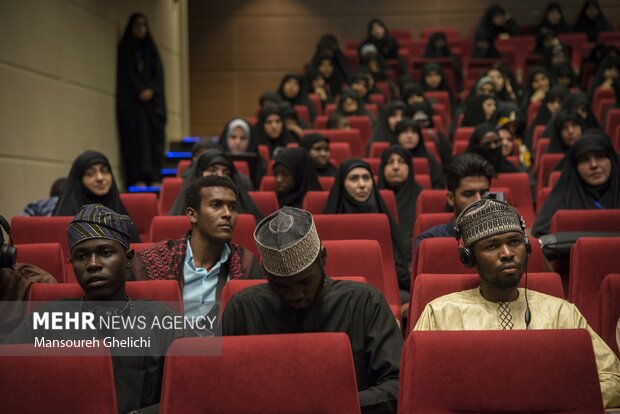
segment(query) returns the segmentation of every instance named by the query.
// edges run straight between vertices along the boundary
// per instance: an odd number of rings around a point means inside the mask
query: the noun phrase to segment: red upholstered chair
[[[115,414],[117,410],[113,366],[109,351],[105,348],[72,348],[70,352],[66,349],[38,347],[32,344],[22,344],[20,345],[0,345],[0,381],[0,385],[4,391],[0,405],[0,411],[7,413],[29,413],[34,414],[72,412],[86,412],[96,414]]]
[[[158,201],[157,196],[153,193],[121,193],[120,197],[123,204],[126,208],[143,242],[149,242],[150,232],[150,224],[152,220],[158,213]]]
[[[361,132],[357,129],[308,129],[304,130],[304,135],[312,133],[319,133],[329,138],[330,139],[330,143],[341,142],[349,143],[351,150],[353,156],[361,157],[365,148],[363,145]]]
[[[350,116],[348,117],[350,128],[359,130],[361,139],[362,149],[365,150],[367,143],[371,139],[372,135],[372,127],[370,119],[368,116]]]
[[[601,238],[578,238],[571,250],[569,286],[568,299],[576,305],[593,329],[597,332],[601,333],[600,314],[601,283],[608,274],[616,272],[620,269],[620,238],[609,237]]]
[[[345,142],[330,142],[330,157],[334,162],[336,166],[340,165],[345,160],[352,157],[351,148],[350,144]]]
[[[538,141],[537,144],[534,148],[534,162],[533,166],[532,171],[537,172],[540,166],[540,163],[544,154],[545,154],[550,142],[550,139],[541,137]]]
[[[177,170],[176,177],[182,178],[183,174],[187,168],[191,165],[191,160],[187,159],[183,160],[179,160],[178,164],[177,165]]]
[[[539,190],[537,194],[537,202],[536,206],[538,212],[541,210],[544,204],[544,203],[552,190],[552,187],[544,187]]]
[[[469,142],[469,140],[475,129],[475,127],[464,127],[462,126],[457,128],[455,132],[453,141],[456,142]]]
[[[162,181],[159,197],[159,215],[167,215],[172,207],[182,187],[183,179],[176,177],[165,177]]]
[[[369,154],[370,158],[380,158],[382,153],[389,147],[390,143],[388,142],[374,142],[370,144]]]
[[[620,355],[616,335],[617,324],[620,317],[620,274],[616,273],[607,275],[601,285],[601,337],[619,357]]]
[[[548,187],[549,187],[553,188],[559,179],[561,174],[561,171],[552,171],[549,176],[548,183]]]
[[[377,240],[381,246],[383,265],[383,271],[385,288],[384,292],[389,305],[400,304],[400,299],[398,289],[398,284],[394,262],[390,231],[388,220],[386,215],[382,214],[324,214],[314,216],[315,223],[319,236],[322,241],[333,240]]]
[[[620,209],[593,209],[591,210],[558,210],[553,216],[550,227],[550,233],[565,231],[611,231],[620,232]]]
[[[620,108],[610,108],[606,115],[605,128],[606,135],[613,136],[616,129],[619,124],[620,126]]]
[[[446,212],[447,201],[446,200],[446,194],[447,190],[443,189],[425,189],[420,192],[416,201],[416,219],[420,214],[431,213],[441,213]]]
[[[151,241],[156,242],[165,240],[181,238],[191,227],[187,216],[158,216],[153,219],[151,227]],[[232,241],[239,244],[257,255],[257,251],[253,237],[253,232],[256,225],[255,217],[249,214],[238,214],[237,218],[237,222],[233,232]]]
[[[533,225],[535,216],[529,177],[527,173],[523,172],[517,173],[500,173],[492,181],[494,187],[509,187],[513,198],[512,205],[524,218],[527,225],[529,226]]]
[[[183,338],[175,341],[168,350],[164,372],[161,403],[161,414],[203,412],[207,406],[209,412],[233,414],[270,413],[360,413],[351,347],[347,335],[340,333],[326,333],[238,336],[215,338]],[[215,354],[207,355],[208,349],[220,351]]]
[[[303,201],[302,208],[313,214],[322,214],[324,210],[327,199],[329,195],[329,191],[310,191],[306,193]],[[394,192],[388,189],[381,189],[380,193],[385,203],[388,210],[392,215],[395,220],[398,220],[398,212],[396,200]]]
[[[405,342],[401,362],[398,413],[452,413],[456,412],[495,413],[503,412],[518,413],[545,412],[580,413],[604,413],[598,376],[590,335],[584,330],[520,330],[498,331],[414,331]]]
[[[475,268],[466,268],[459,259],[457,242],[455,238],[447,237],[424,238],[419,246],[413,265],[412,281],[418,275],[424,273],[441,273],[448,274],[471,273],[477,273]],[[541,247],[538,240],[533,238],[529,240],[533,249],[528,259],[528,272],[544,272],[544,261]]]
[[[413,240],[415,240],[419,234],[424,232],[435,226],[446,223],[452,220],[453,214],[454,213],[448,212],[444,213],[423,213],[418,216],[414,224],[413,236]]]
[[[329,176],[321,176],[317,178],[319,179],[319,183],[324,191],[330,191],[335,181],[335,177]]]
[[[425,97],[429,99],[431,102],[435,102],[443,104],[445,109],[446,109],[449,116],[451,109],[451,104],[449,95],[447,91],[425,91],[424,93]],[[447,120],[451,122],[451,117],[448,117]]]
[[[457,155],[465,153],[469,144],[468,141],[461,141],[463,140],[457,141],[455,140],[453,144],[452,155]]]
[[[310,101],[313,105],[317,115],[321,116],[323,111],[322,108],[321,99],[318,94],[312,93],[308,93],[308,97]]]
[[[67,237],[67,228],[73,217],[69,216],[54,216],[50,217],[36,216],[14,216],[11,221],[11,226],[13,242],[17,244],[46,243],[59,243],[63,251],[63,255],[65,259],[70,257],[70,254]],[[75,278],[71,264],[66,263],[65,267],[66,281],[70,282],[75,281]]]
[[[222,290],[220,298],[220,311],[223,312],[233,296],[245,289],[254,286],[264,283],[267,283],[267,279],[234,279],[227,282]],[[361,283],[368,283],[365,277],[359,276],[332,276],[326,269],[326,271],[333,280],[346,280]]]
[[[145,250],[154,246],[155,246],[156,243],[152,243],[151,242],[147,243],[131,243],[130,246],[134,251],[136,253]]]
[[[539,189],[544,187],[549,186],[548,181],[551,174],[556,165],[561,161],[565,154],[547,153],[542,155],[537,173],[537,188]]]
[[[536,102],[530,102],[528,106],[527,115],[527,127],[529,128],[532,122],[536,117],[540,109],[541,104],[540,100]]]
[[[418,275],[413,284],[410,306],[410,314],[411,328],[414,327],[426,305],[433,300],[447,294],[475,288],[479,285],[479,278],[478,274],[463,273],[458,274],[432,273],[424,273]],[[564,299],[564,293],[561,278],[557,273],[545,272],[528,273],[528,289],[536,291],[560,298]],[[519,287],[524,287],[525,277],[523,277],[519,283]]]
[[[309,111],[307,106],[303,105],[294,105],[294,108],[298,119],[304,123],[309,126],[311,125]]]
[[[33,243],[27,244],[14,245],[18,252],[17,260],[21,263],[28,263],[37,266],[51,274],[56,279],[58,283],[66,283],[67,281],[65,257],[60,243]]]
[[[534,131],[532,137],[531,148],[536,149],[538,142],[542,135],[546,127],[546,125],[537,125],[534,129]]]
[[[265,216],[267,216],[272,213],[279,209],[279,205],[276,193],[272,191],[252,191],[247,192],[254,202],[261,213]]]
[[[126,293],[130,298],[164,302],[176,311],[182,313],[183,311],[183,301],[178,282],[174,280],[151,280],[147,281],[132,281],[126,282]],[[33,284],[30,291],[28,307],[28,312],[32,312],[37,307],[46,302],[64,299],[81,298],[84,294],[82,288],[76,283],[66,283],[64,284]]]

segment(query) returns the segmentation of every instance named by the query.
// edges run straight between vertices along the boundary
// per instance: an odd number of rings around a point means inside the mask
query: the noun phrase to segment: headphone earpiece
[[[9,243],[5,243],[4,236],[0,230],[0,239],[1,243],[0,252],[0,268],[4,268],[9,267],[15,264],[16,260],[17,253],[15,248],[13,245],[10,226],[6,219],[0,215],[0,225],[4,230],[7,234],[9,239]]]
[[[474,267],[475,261],[473,252],[467,247],[459,247],[459,256],[461,261],[465,267],[470,268]]]

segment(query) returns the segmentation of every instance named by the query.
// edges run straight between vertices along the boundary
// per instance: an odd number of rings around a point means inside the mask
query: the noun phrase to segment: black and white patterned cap
[[[304,210],[287,206],[273,213],[261,221],[257,226],[254,233],[254,238],[259,252],[262,258],[263,265],[266,271],[276,276],[292,276],[298,274],[309,267],[317,258],[321,247],[321,243],[311,213]]]
[[[516,209],[506,203],[484,198],[466,208],[456,221],[464,246],[470,246],[479,241],[497,235],[510,232],[519,232],[525,234],[522,225],[522,220]]]

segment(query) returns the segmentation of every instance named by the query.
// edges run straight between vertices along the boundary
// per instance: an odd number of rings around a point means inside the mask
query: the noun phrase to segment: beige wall
[[[462,36],[470,35],[491,0],[427,0],[423,1],[401,0],[378,1],[374,0],[247,0],[212,1],[189,0],[191,115],[191,129],[193,135],[219,135],[226,121],[233,116],[253,116],[258,105],[258,97],[263,91],[276,89],[284,72],[299,71],[311,57],[317,40],[322,33],[331,32],[337,35],[343,46],[346,40],[363,39],[367,22],[372,17],[381,17],[389,27],[410,29],[415,37],[419,36],[420,29],[439,25],[460,27]],[[539,21],[547,1],[521,0],[496,0],[522,24],[533,24]],[[609,19],[620,29],[620,0],[600,0],[599,2]],[[562,0],[561,3],[569,22],[573,23],[584,0]]]
[[[173,140],[189,132],[189,100],[188,87],[187,0],[21,0],[0,2],[0,211],[6,218],[18,214],[29,201],[47,196],[52,182],[58,177],[66,175],[74,158],[84,150],[97,149],[109,157],[118,178],[119,164],[118,137],[115,116],[116,49],[129,15],[135,11],[143,11],[148,17],[152,32],[163,60],[168,111],[167,137]]]

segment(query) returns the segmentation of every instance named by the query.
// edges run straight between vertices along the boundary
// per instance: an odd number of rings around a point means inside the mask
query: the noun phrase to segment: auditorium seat
[[[152,220],[158,213],[158,201],[157,196],[153,193],[121,193],[120,198],[133,222],[135,227],[143,242],[149,242],[150,228],[150,224]]]
[[[370,119],[368,116],[348,116],[349,124],[352,129],[357,129],[360,131],[361,143],[364,152],[368,142],[372,137],[372,127]]]
[[[0,406],[2,413],[27,413],[31,414],[64,413],[114,414],[117,412],[114,376],[112,360],[108,349],[104,347],[96,348],[49,348],[28,344],[0,345],[0,386],[4,390]]]
[[[294,109],[296,113],[298,120],[304,123],[305,125],[310,126],[311,122],[309,110],[307,106],[305,105],[294,105]]]
[[[360,412],[355,372],[349,339],[344,332],[244,336],[233,336],[217,338],[184,338],[176,340],[171,346],[167,354],[162,387],[161,414],[173,414],[205,412],[236,414],[316,413],[338,413],[351,414]],[[241,375],[230,375],[236,371]]]
[[[134,250],[135,253],[137,253],[152,247],[156,245],[156,243],[150,242],[148,243],[132,243],[130,244],[130,248]]]
[[[512,206],[516,208],[519,213],[525,219],[526,225],[531,227],[533,225],[535,216],[529,177],[527,173],[523,172],[516,173],[499,173],[492,181],[494,187],[509,187],[513,198]]]
[[[249,191],[248,193],[250,197],[254,202],[256,206],[263,215],[267,216],[275,211],[279,209],[279,205],[276,193],[273,191]]]
[[[362,157],[365,148],[362,143],[362,136],[360,130],[351,128],[352,129],[308,129],[304,130],[304,136],[313,133],[318,133],[328,137],[331,143],[340,142],[349,143],[352,155],[356,157]]]
[[[453,274],[424,272],[417,277],[412,285],[412,293],[410,305],[410,328],[413,329],[426,305],[433,300],[447,294],[458,292],[475,288],[480,285],[480,276],[476,273],[462,272]],[[564,299],[564,293],[561,278],[557,273],[547,272],[530,272],[528,275],[528,289]],[[523,288],[525,281],[524,275],[519,282],[519,287]]]
[[[476,268],[467,268],[460,262],[458,251],[458,244],[455,238],[449,237],[424,238],[420,244],[413,264],[412,281],[421,273],[442,273],[447,274],[470,273],[477,273]],[[528,259],[528,272],[544,272],[544,260],[542,250],[539,241],[533,238],[529,240],[533,249]]]
[[[443,90],[438,90],[436,91],[425,91],[424,96],[429,99],[431,103],[435,102],[443,104],[446,110],[448,115],[452,112],[450,97],[447,91]],[[447,119],[449,125],[451,122],[451,116],[450,115]]]
[[[329,195],[329,191],[310,191],[306,193],[303,201],[302,208],[313,214],[322,214],[324,210]],[[388,210],[396,221],[398,221],[398,212],[396,200],[394,192],[388,189],[379,190],[382,197]]]
[[[601,283],[608,274],[616,272],[620,269],[620,237],[608,237],[594,238],[582,237],[572,246],[570,257],[570,272],[568,297],[570,301],[576,305],[595,332],[601,333],[600,314]]]
[[[381,246],[382,253],[384,281],[385,281],[385,295],[389,304],[400,304],[400,299],[398,291],[398,283],[394,261],[390,229],[387,216],[383,214],[324,214],[314,216],[315,226],[322,241],[331,240],[377,240]]]
[[[469,142],[469,140],[475,129],[475,127],[464,127],[462,126],[457,128],[454,135],[453,142]]]
[[[537,176],[537,190],[538,190],[544,187],[549,186],[548,182],[550,174],[554,171],[555,166],[561,161],[564,156],[563,153],[547,153],[543,154],[538,165]]]
[[[31,243],[27,244],[14,245],[18,253],[17,258],[19,263],[26,263],[34,265],[48,272],[55,278],[58,283],[66,283],[67,281],[65,257],[60,243]]]
[[[183,179],[178,177],[165,177],[162,181],[159,197],[159,215],[168,215],[177,197],[181,190],[183,182]]]
[[[177,170],[176,177],[182,178],[185,171],[191,164],[192,160],[190,159],[180,159],[177,165]]]
[[[267,283],[267,279],[235,279],[227,281],[227,282],[222,290],[220,298],[220,310],[223,312],[233,296],[243,290],[260,284]],[[352,281],[360,283],[368,283],[365,277],[359,276],[331,276],[331,274],[326,268],[326,273],[334,280],[343,280]],[[374,264],[373,268],[377,266]]]
[[[316,115],[318,116],[322,115],[323,111],[322,106],[321,99],[319,95],[314,93],[308,93],[308,98],[314,107]]]
[[[541,211],[542,208],[545,202],[552,190],[552,187],[544,187],[539,190],[537,194],[537,201],[536,206],[537,212]]]
[[[414,242],[419,234],[424,232],[435,226],[447,223],[451,221],[453,217],[453,212],[446,212],[444,213],[423,213],[417,216],[414,224],[413,237]]]
[[[469,143],[468,141],[459,140],[455,140],[453,144],[452,151],[452,155],[455,156],[457,155],[466,153]]]
[[[152,222],[151,229],[151,240],[155,242],[172,239],[177,239],[183,236],[191,227],[189,220],[186,216],[156,216]],[[254,242],[253,235],[254,229],[256,225],[256,221],[254,216],[250,214],[238,214],[237,218],[237,222],[233,232],[232,239],[233,242],[239,244],[257,255],[257,250]]]
[[[416,203],[416,219],[420,214],[431,213],[443,213],[447,211],[448,205],[446,196],[447,190],[443,189],[425,189],[419,193]],[[499,192],[504,193],[506,200],[509,204],[512,204],[513,200],[511,189],[507,187],[491,187],[490,192]]]
[[[606,116],[605,125],[604,123],[605,128],[605,132],[608,136],[612,137],[613,136],[618,125],[620,125],[620,108],[610,108]]]
[[[523,413],[604,413],[598,374],[594,356],[591,337],[586,330],[569,330],[416,331],[411,333],[404,346],[401,364],[399,387],[399,413]]]
[[[615,92],[613,88],[604,88],[599,87],[595,88],[592,96],[591,107],[594,112],[598,108],[599,104],[602,99],[610,99],[615,100]],[[597,116],[597,120],[601,121],[601,117]],[[600,115],[599,113],[594,115]]]
[[[14,216],[11,220],[11,226],[13,243],[18,244],[45,243],[59,243],[63,251],[63,256],[66,259],[71,257],[68,244],[67,235],[67,228],[73,217],[69,216]],[[70,263],[66,263],[65,267],[66,281],[71,282],[76,280]]]
[[[573,231],[583,231],[620,232],[620,209],[592,209],[590,210],[558,210],[552,218],[550,228],[550,233]]]
[[[343,142],[330,142],[329,146],[330,148],[330,160],[333,160],[334,164],[338,166],[344,161],[352,157],[351,152],[351,147],[349,143]]]
[[[617,324],[620,317],[620,273],[608,274],[603,280],[601,287],[601,337],[610,347],[615,352],[617,356],[620,356],[616,334]]]
[[[537,173],[540,166],[540,163],[543,155],[545,154],[550,142],[550,139],[545,137],[541,137],[538,141],[533,151],[534,155],[534,162],[532,168],[532,173]]]
[[[539,111],[541,106],[541,102],[540,101],[536,101],[534,102],[530,102],[528,106],[527,113],[527,125],[526,123],[527,128],[529,128],[531,124],[536,117]]]
[[[553,188],[559,179],[561,174],[561,171],[552,171],[549,176],[548,181],[548,187]]]
[[[538,142],[542,135],[546,127],[546,125],[537,125],[534,129],[532,137],[531,145],[532,153],[534,153],[534,152],[537,147]]]
[[[183,312],[183,301],[178,282],[175,280],[150,280],[146,281],[128,281],[125,286],[127,296],[132,299],[149,300],[154,301],[163,302],[174,310],[181,313]],[[46,302],[66,299],[76,299],[83,296],[84,292],[78,283],[65,283],[63,284],[33,284],[31,288],[28,303],[28,314]]]

